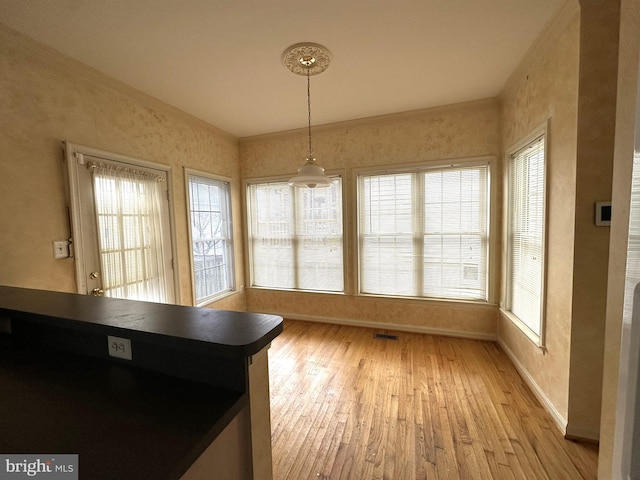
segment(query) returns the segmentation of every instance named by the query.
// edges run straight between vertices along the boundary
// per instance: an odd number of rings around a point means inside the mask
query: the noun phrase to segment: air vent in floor
[[[392,340],[396,340],[398,339],[397,335],[387,334],[380,333],[376,333],[375,335],[374,333],[374,338],[381,339]]]

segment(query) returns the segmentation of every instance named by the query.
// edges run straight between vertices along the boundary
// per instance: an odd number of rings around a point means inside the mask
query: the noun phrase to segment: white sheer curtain
[[[93,162],[88,165],[93,178],[99,251],[103,288],[105,296],[160,302],[168,302],[167,294],[162,222],[161,217],[161,202],[164,191],[161,187],[164,177],[145,171],[102,163]]]

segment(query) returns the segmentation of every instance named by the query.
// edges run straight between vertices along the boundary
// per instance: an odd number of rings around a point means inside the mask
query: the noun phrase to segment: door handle
[[[104,295],[104,290],[100,288],[95,288],[91,290],[90,294],[93,296],[99,297],[103,297]]]

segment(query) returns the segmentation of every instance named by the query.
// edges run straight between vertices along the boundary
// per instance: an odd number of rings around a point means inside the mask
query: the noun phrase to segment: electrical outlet
[[[111,336],[107,336],[108,343],[108,347],[109,355],[113,357],[129,360],[132,360],[132,353],[131,340],[126,338]]]

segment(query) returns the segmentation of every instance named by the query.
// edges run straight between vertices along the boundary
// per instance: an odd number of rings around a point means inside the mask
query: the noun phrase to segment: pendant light
[[[282,54],[282,60],[285,66],[294,74],[306,76],[307,80],[308,133],[308,154],[305,164],[298,169],[298,174],[289,180],[289,185],[296,187],[305,187],[309,188],[326,187],[331,184],[331,180],[324,172],[324,168],[317,164],[313,155],[311,129],[310,77],[323,72],[328,66],[331,60],[330,53],[325,47],[312,43],[300,43],[290,47]]]

